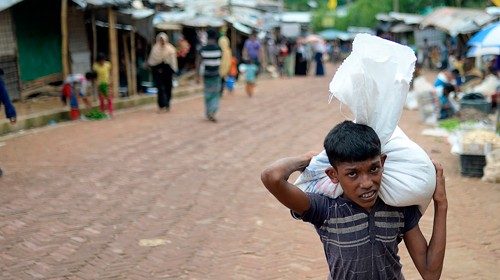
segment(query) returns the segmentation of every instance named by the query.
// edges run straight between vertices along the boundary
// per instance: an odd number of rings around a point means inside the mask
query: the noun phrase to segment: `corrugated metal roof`
[[[444,7],[436,10],[423,19],[421,27],[433,26],[442,30],[443,30],[453,36],[460,34],[467,34],[478,30],[483,26],[496,19],[496,16],[491,15],[481,10]]]

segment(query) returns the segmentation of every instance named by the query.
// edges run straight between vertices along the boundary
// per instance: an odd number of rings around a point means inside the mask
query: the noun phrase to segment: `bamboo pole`
[[[133,87],[132,82],[131,67],[129,50],[128,43],[128,36],[122,36],[123,46],[124,55],[125,63],[125,67],[127,79],[128,92],[128,96],[132,95],[131,87],[132,88]]]
[[[96,11],[92,10],[91,18],[92,34],[92,62],[94,62],[96,61],[97,53],[97,32],[95,16],[95,12]]]
[[[62,64],[62,68],[63,79],[64,79],[68,76],[70,72],[70,68],[68,56],[68,27],[67,22],[68,4],[67,0],[61,0],[61,30],[62,42],[61,46]]]
[[[130,43],[131,47],[130,52],[131,64],[132,88],[131,92],[133,96],[137,94],[137,72],[136,53],[136,49],[135,42],[136,44],[135,37],[135,32],[132,28],[130,35]]]
[[[237,52],[237,41],[236,36],[237,36],[235,27],[232,24],[231,29],[231,42],[230,40],[233,55],[236,56]]]
[[[112,69],[111,70],[111,96],[118,94],[119,90],[119,70],[118,49],[117,42],[116,19],[116,15],[113,9],[110,6],[108,9],[109,33],[109,48],[111,64]]]

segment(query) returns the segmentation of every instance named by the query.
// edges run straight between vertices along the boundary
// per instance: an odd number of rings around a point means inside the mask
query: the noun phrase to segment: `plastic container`
[[[487,114],[491,111],[491,105],[485,98],[482,94],[476,93],[469,93],[464,95],[460,101],[460,109],[471,108]]]
[[[461,174],[464,176],[471,177],[482,177],[483,175],[483,170],[486,165],[486,157],[483,155],[468,155],[462,154],[464,155],[460,155],[461,170]]]
[[[79,109],[75,108],[71,108],[70,111],[70,119],[73,120],[78,120],[80,117],[80,113]]]

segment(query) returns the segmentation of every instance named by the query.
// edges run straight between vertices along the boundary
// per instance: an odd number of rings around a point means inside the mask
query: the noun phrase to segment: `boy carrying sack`
[[[335,126],[327,135],[324,142],[325,151],[317,156],[311,152],[301,156],[282,159],[272,164],[263,171],[261,177],[265,186],[280,202],[291,210],[294,217],[313,224],[322,241],[330,272],[328,279],[403,279],[398,253],[398,244],[403,240],[417,269],[424,279],[439,279],[442,271],[445,251],[447,202],[442,165],[431,162],[423,150],[414,143],[397,127],[413,70],[415,59],[413,52],[406,47],[372,36],[363,34],[355,37],[353,52],[339,69],[330,86],[331,93],[349,107],[355,116],[357,122],[345,121]],[[428,245],[418,225],[419,220],[432,198],[434,202],[434,222],[432,236]],[[295,185],[288,182],[289,176],[296,171],[303,171]]]

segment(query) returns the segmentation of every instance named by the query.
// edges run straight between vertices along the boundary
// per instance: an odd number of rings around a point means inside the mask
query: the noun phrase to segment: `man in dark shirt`
[[[308,153],[302,156],[282,159],[267,167],[262,173],[262,180],[267,189],[283,204],[291,210],[293,216],[314,225],[322,241],[330,272],[329,279],[403,279],[398,253],[398,244],[403,239],[417,269],[424,279],[439,279],[442,270],[445,250],[447,201],[442,167],[436,163],[436,189],[433,197],[435,210],[433,232],[429,245],[420,231],[418,224],[421,215],[416,206],[404,207],[394,207],[385,204],[378,196],[386,155],[381,154],[381,145],[377,134],[368,126],[345,121],[332,129],[325,139],[324,146],[331,165],[326,171],[333,183],[342,185],[344,193],[339,198],[331,198],[316,194],[306,194],[287,181],[290,175],[307,167],[314,153]]]
[[[202,47],[199,52],[197,66],[200,75],[203,75],[204,85],[205,112],[207,119],[213,122],[217,122],[215,115],[219,107],[220,96],[221,80],[219,72],[219,68],[221,63],[222,51],[217,43],[217,31],[210,29],[207,32],[207,45]]]

